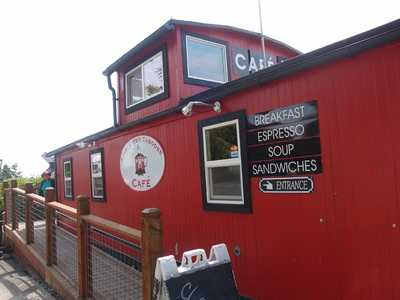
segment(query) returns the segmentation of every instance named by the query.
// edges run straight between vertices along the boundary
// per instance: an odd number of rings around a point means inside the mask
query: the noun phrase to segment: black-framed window
[[[151,105],[168,97],[168,75],[167,50],[165,46],[153,52],[139,63],[131,67],[125,74],[125,109],[126,113],[130,113],[144,107]]]
[[[235,212],[251,212],[251,201],[249,185],[249,177],[246,144],[246,121],[244,111],[239,111],[208,119],[199,121],[199,138],[200,150],[201,172],[203,199],[203,205],[206,210],[230,211]]]
[[[63,173],[64,191],[64,197],[68,199],[73,199],[73,167],[72,158],[68,158],[70,159],[65,159],[63,162]]]
[[[105,183],[104,160],[104,152],[103,148],[91,150],[89,155],[90,163],[90,172],[91,186],[91,190],[92,200],[105,201],[106,197],[105,188]]]
[[[203,85],[211,87],[225,83],[229,81],[228,46],[226,42],[218,40],[192,33],[183,32],[182,37],[182,43],[183,47],[182,51],[184,71],[184,81],[190,84]]]

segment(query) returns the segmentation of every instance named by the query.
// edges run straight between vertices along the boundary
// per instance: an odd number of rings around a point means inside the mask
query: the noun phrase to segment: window
[[[63,162],[64,183],[64,194],[65,198],[73,199],[73,190],[72,173],[73,175],[72,168],[72,159],[68,159]]]
[[[164,48],[163,50],[159,50],[145,61],[134,67],[125,75],[126,91],[126,112],[131,112],[139,108],[146,106],[163,99],[168,96],[167,77],[166,55],[166,51]]]
[[[213,41],[196,36],[187,34],[185,34],[183,43],[184,47],[183,52],[185,68],[185,81],[189,83],[210,86],[215,86],[229,81],[227,61],[227,46],[225,43],[217,41]]]
[[[199,126],[201,151],[203,194],[203,202],[205,209],[235,211],[247,212],[251,211],[248,182],[249,180],[245,142],[245,117],[242,112],[238,112],[211,119],[200,121]]]
[[[92,198],[95,200],[105,200],[105,195],[104,172],[104,164],[103,149],[97,149],[90,152],[90,164],[91,184]]]

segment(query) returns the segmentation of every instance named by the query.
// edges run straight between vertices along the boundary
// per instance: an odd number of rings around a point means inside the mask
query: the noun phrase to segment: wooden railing
[[[59,293],[66,298],[84,299],[88,298],[117,299],[151,299],[154,273],[156,260],[162,253],[162,236],[160,218],[160,211],[156,209],[145,209],[141,216],[141,230],[129,227],[91,214],[89,202],[87,196],[77,196],[77,209],[55,201],[56,197],[54,188],[48,188],[45,197],[35,195],[31,184],[26,184],[24,189],[18,188],[14,179],[9,183],[3,182],[5,210],[6,214],[5,231],[6,240],[15,248],[16,254],[29,263]]]

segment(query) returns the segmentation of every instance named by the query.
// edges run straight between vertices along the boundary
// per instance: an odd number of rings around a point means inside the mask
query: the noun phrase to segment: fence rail
[[[10,185],[4,181],[3,186],[5,199],[6,225],[6,233],[17,235],[23,240],[23,244],[41,258],[43,268],[47,268],[57,273],[63,281],[62,285],[68,285],[78,299],[151,299],[152,287],[156,258],[161,255],[161,237],[160,214],[157,209],[147,209],[142,212],[142,230],[135,229],[91,214],[87,196],[77,196],[77,209],[55,201],[55,191],[51,187],[47,191],[45,198],[32,193],[33,189],[32,184],[27,184],[24,189],[17,188],[14,180]]]

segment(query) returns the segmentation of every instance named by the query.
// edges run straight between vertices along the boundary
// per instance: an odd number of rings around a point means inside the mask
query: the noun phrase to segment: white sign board
[[[131,189],[138,191],[146,191],[151,189],[157,185],[163,176],[165,164],[164,151],[158,142],[153,137],[142,135],[134,138],[127,142],[122,150],[120,160],[120,169],[123,180]]]

